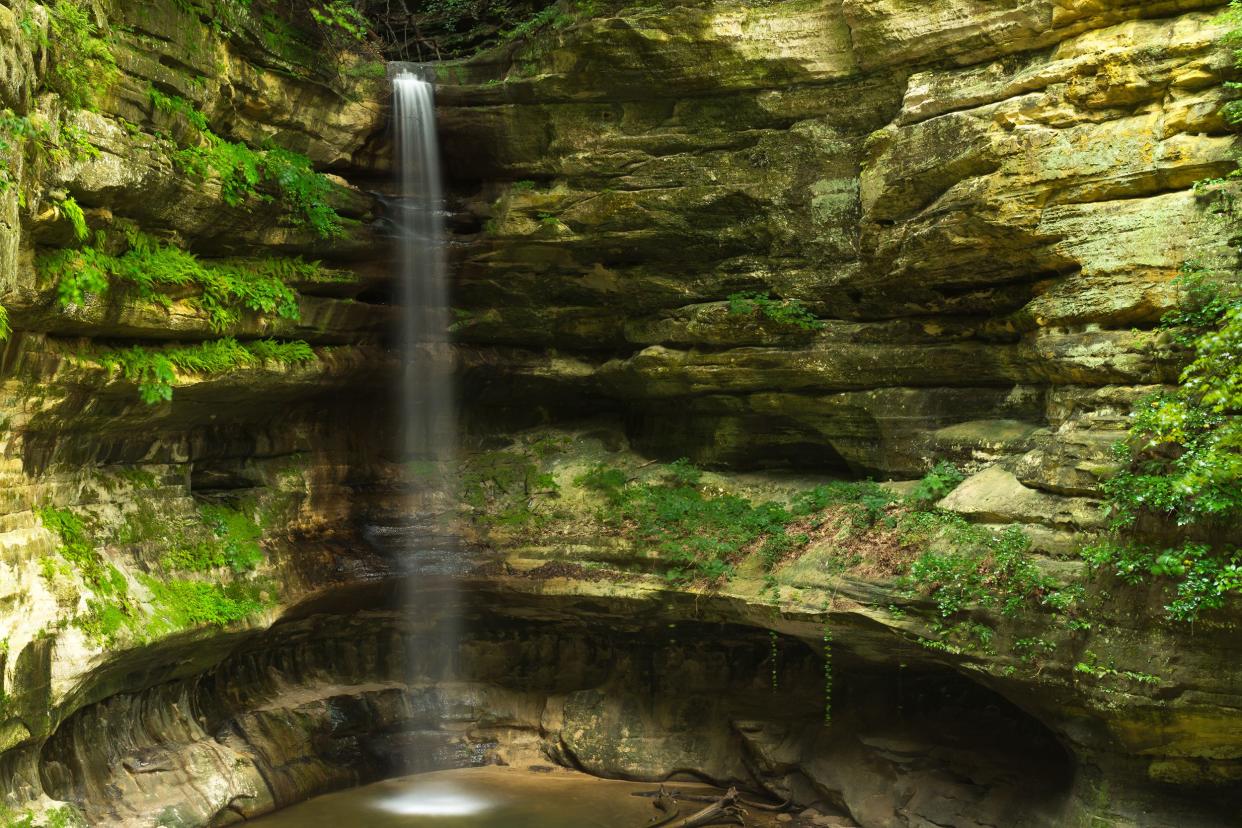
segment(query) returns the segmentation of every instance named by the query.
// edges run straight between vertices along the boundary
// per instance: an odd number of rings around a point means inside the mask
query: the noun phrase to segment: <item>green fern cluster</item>
[[[260,584],[247,582],[218,583],[186,579],[160,580],[150,576],[138,576],[151,593],[153,608],[159,619],[154,628],[172,631],[203,626],[224,627],[242,620],[263,609],[266,603]]]
[[[730,295],[728,301],[729,314],[737,316],[759,316],[781,326],[806,331],[815,331],[823,329],[825,323],[814,316],[800,301],[795,299],[787,300],[771,297],[767,292],[743,292]]]
[[[205,312],[213,329],[219,332],[236,323],[241,309],[297,320],[300,316],[297,293],[288,282],[324,283],[341,281],[350,277],[299,258],[251,260],[229,259],[205,263],[193,255],[131,228],[126,231],[126,251],[116,256],[101,249],[106,240],[100,239],[100,245],[58,250],[38,258],[37,265],[42,279],[55,283],[60,307],[84,304],[90,297],[103,295],[114,285],[131,287],[143,299],[169,308],[172,301],[166,291],[175,288],[193,287],[200,293],[191,301]]]
[[[120,74],[105,31],[94,19],[95,6],[85,0],[56,0],[47,5],[50,37],[39,44],[51,51],[51,65],[46,78],[47,85],[61,96],[68,107],[76,109],[94,107],[99,90],[109,88]],[[39,30],[27,23],[22,28],[31,33]]]
[[[227,141],[211,131],[204,114],[183,98],[166,95],[153,88],[148,90],[151,103],[157,111],[183,118],[198,132],[199,140],[183,146],[173,154],[173,160],[177,167],[187,174],[203,179],[214,177],[220,181],[223,199],[231,206],[237,206],[251,198],[268,200],[272,197],[258,190],[263,186],[275,191],[277,201],[291,212],[293,225],[308,228],[322,238],[334,238],[344,233],[343,221],[330,202],[335,187],[327,177],[315,171],[306,155],[273,146],[257,151],[243,143]]]
[[[232,338],[223,338],[195,345],[160,349],[152,349],[136,346],[99,355],[95,359],[106,368],[119,370],[125,378],[138,384],[140,395],[144,402],[152,404],[171,400],[177,373],[219,375],[239,368],[252,367],[268,362],[289,365],[311,362],[317,358],[312,348],[305,341],[260,340],[243,344]]]

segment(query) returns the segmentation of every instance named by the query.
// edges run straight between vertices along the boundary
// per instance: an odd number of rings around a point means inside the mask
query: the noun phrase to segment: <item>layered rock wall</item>
[[[624,8],[498,57],[483,57],[444,72],[443,117],[449,167],[479,232],[461,252],[459,279],[470,386],[483,406],[623,412],[632,438],[648,452],[720,466],[796,465],[887,477],[917,477],[937,458],[986,465],[1005,458],[1025,486],[1052,493],[1091,494],[1128,401],[1177,376],[1176,358],[1153,325],[1178,299],[1172,281],[1188,261],[1219,267],[1232,262],[1227,232],[1191,185],[1229,170],[1232,139],[1218,114],[1229,55],[1219,46],[1218,2],[940,4],[848,3],[684,3],[668,9]],[[729,310],[729,297],[745,290],[801,302],[823,322],[817,330]]]

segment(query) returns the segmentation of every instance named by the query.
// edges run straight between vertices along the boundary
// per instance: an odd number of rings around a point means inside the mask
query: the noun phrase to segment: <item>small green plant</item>
[[[89,234],[89,231],[83,210],[73,197],[68,196],[59,203],[59,208],[72,225],[75,237],[79,241],[85,240]]]
[[[907,496],[907,502],[916,510],[928,510],[964,481],[965,476],[955,465],[947,461],[941,461],[935,465],[931,471],[920,480]]]
[[[927,547],[912,564],[904,582],[911,593],[925,593],[933,599],[942,618],[949,618],[973,605],[998,608],[1004,615],[1014,615],[1031,600],[1040,599],[1046,604],[1059,590],[1055,582],[1040,572],[1028,553],[1030,539],[1017,527],[1009,527],[998,534],[970,524],[955,515],[933,512],[917,512],[909,515],[902,528],[906,542]]]
[[[1084,655],[1084,660],[1075,664],[1074,669],[1075,673],[1089,675],[1097,679],[1112,678],[1120,678],[1143,685],[1156,686],[1162,682],[1159,676],[1141,672],[1125,670],[1118,670],[1115,664],[1111,659],[1106,662],[1094,652],[1088,650]]]
[[[806,331],[815,331],[823,329],[825,323],[817,318],[798,300],[775,299],[765,292],[743,292],[730,295],[728,301],[729,314],[736,316],[761,317],[783,327]]]

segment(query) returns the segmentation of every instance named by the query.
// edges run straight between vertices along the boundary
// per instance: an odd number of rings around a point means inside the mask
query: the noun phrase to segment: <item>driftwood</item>
[[[651,824],[651,828],[704,828],[708,826],[729,825],[745,825],[745,811],[739,804],[740,798],[735,788],[730,788],[725,795],[713,801],[709,806],[678,820],[680,811],[674,798],[661,786],[659,793],[653,805],[667,815]]]
[[[632,796],[651,798],[671,797],[676,801],[711,803],[720,800],[720,795],[712,796],[687,794],[677,789],[668,792],[662,784],[658,790],[633,792]],[[737,802],[745,808],[768,812],[778,813],[790,810],[793,803],[792,798],[776,803],[765,803],[743,798],[739,795]],[[657,804],[657,808],[664,810]]]

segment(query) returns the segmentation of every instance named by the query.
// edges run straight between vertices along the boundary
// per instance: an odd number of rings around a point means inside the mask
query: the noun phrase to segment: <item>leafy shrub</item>
[[[1104,484],[1114,538],[1083,552],[1089,563],[1098,568],[1111,567],[1117,576],[1134,584],[1150,575],[1173,580],[1177,597],[1165,608],[1172,619],[1193,620],[1202,610],[1220,608],[1228,594],[1240,591],[1237,550],[1227,545],[1202,543],[1205,533],[1234,538],[1242,524],[1242,364],[1242,300],[1200,279],[1193,280],[1186,305],[1166,318],[1166,324],[1177,326],[1193,354],[1175,390],[1141,399],[1132,413],[1128,438],[1114,447],[1122,469]],[[1142,538],[1152,530],[1165,535],[1181,535],[1187,539],[1158,550]]]
[[[264,554],[260,544],[262,530],[250,515],[223,505],[206,505],[199,508],[203,522],[210,534],[208,538],[190,542],[183,538],[164,555],[163,563],[171,569],[193,572],[203,572],[227,567],[237,574],[251,571],[263,560]]]
[[[308,8],[312,19],[327,31],[342,34],[347,38],[359,42],[366,38],[369,27],[367,19],[354,5],[350,0],[327,0],[329,1],[313,4]]]
[[[86,240],[89,232],[84,212],[74,198],[70,196],[62,200],[59,205],[60,209],[69,220],[74,230],[75,237],[79,241]]]
[[[127,590],[125,580],[117,570],[106,563],[98,552],[82,518],[68,508],[44,507],[36,511],[43,525],[62,541],[57,553],[73,566],[92,590],[101,594],[124,594]]]
[[[223,584],[184,579],[164,581],[148,576],[140,578],[152,594],[155,611],[162,622],[175,630],[204,626],[224,627],[242,620],[264,609],[257,585],[237,582]]]

